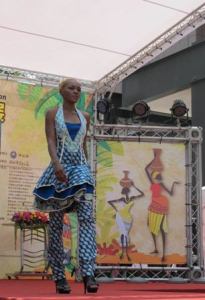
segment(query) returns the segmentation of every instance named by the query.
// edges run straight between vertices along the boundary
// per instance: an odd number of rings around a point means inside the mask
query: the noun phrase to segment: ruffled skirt
[[[51,163],[39,179],[33,192],[35,196],[34,207],[39,210],[46,212],[54,211],[64,209],[67,211],[71,211],[74,207],[74,204],[78,202],[83,195],[86,200],[91,200],[93,192],[94,187],[94,183],[90,168],[87,164],[71,166],[63,166],[67,177],[69,182],[65,183],[58,181],[54,173],[54,169]]]

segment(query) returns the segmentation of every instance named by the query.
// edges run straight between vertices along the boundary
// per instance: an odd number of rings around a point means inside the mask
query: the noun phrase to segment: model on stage
[[[64,251],[62,238],[63,228],[63,219],[64,213],[76,209],[79,223],[79,243],[78,248],[79,264],[84,283],[85,291],[93,293],[97,292],[98,288],[94,275],[94,268],[96,253],[95,228],[93,217],[93,203],[92,203],[94,184],[89,165],[86,158],[87,154],[86,149],[86,133],[88,129],[90,119],[89,115],[76,109],[75,105],[80,96],[81,90],[81,86],[79,82],[73,79],[67,79],[60,84],[59,91],[63,98],[63,104],[59,107],[49,110],[46,115],[46,121],[45,125],[48,148],[51,160],[49,165],[40,178],[34,190],[36,208],[45,212],[49,212],[49,235],[48,258],[56,285],[56,291],[59,293],[70,293],[70,288],[65,276],[65,272],[63,263],[64,257]]]

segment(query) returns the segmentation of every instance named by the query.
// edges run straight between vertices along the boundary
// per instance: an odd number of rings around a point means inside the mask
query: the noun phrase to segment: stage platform
[[[193,299],[205,299],[205,284],[200,284],[186,283],[180,284],[152,282],[146,283],[133,283],[123,282],[101,283],[97,294],[88,294],[84,295],[83,289],[83,285],[80,283],[71,282],[72,293],[68,295],[56,295],[54,285],[51,280],[29,280],[23,279],[15,280],[11,280],[0,280],[0,300],[55,300],[62,299],[79,300],[83,299],[116,300],[134,300],[138,299],[143,300],[162,300],[178,299],[182,300]]]

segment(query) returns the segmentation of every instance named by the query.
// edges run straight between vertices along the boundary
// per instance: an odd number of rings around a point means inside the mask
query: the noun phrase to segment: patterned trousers
[[[78,229],[78,255],[80,271],[82,276],[89,275],[94,275],[94,268],[96,253],[95,226],[93,216],[93,212],[92,201],[85,201],[84,198],[81,198],[79,203],[77,203]],[[65,268],[63,263],[64,257],[63,236],[63,222],[64,210],[56,211],[49,213],[49,237],[48,256],[48,260],[52,270],[54,280],[65,278]]]

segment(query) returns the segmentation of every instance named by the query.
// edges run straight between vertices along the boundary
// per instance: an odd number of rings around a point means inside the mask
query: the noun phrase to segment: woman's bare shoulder
[[[53,107],[55,108],[48,109],[46,113],[46,119],[55,119],[56,114],[58,109],[58,107]]]
[[[90,121],[90,117],[89,113],[82,111],[81,112],[87,121],[88,123]]]

